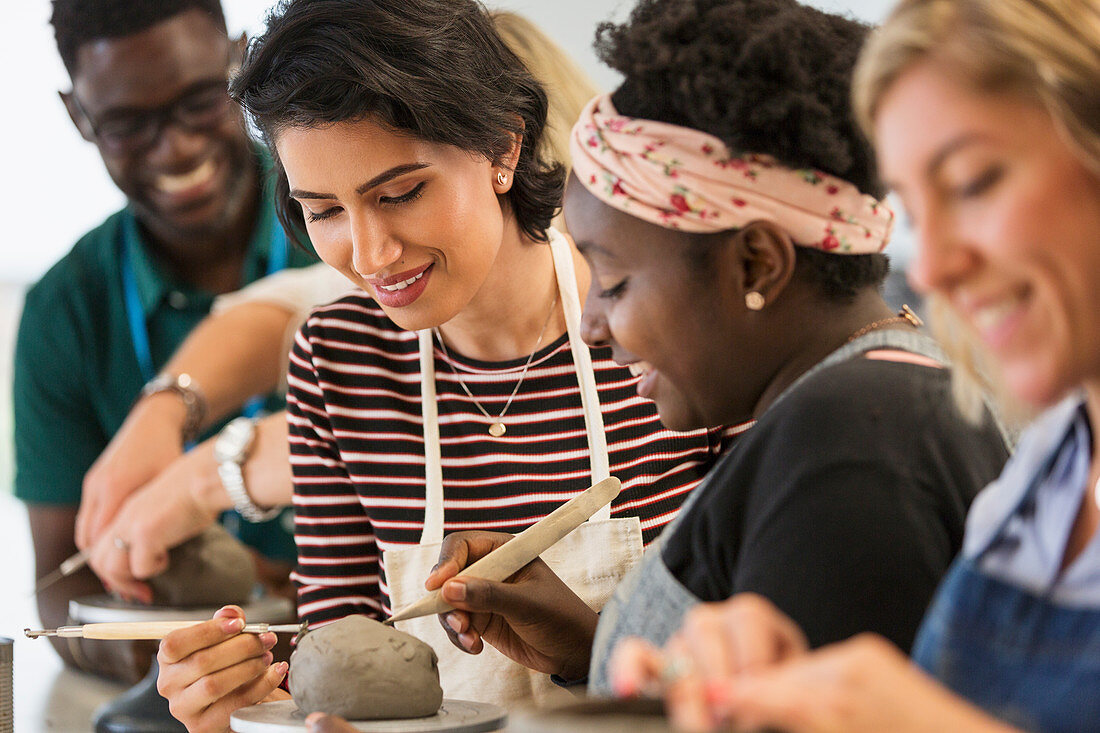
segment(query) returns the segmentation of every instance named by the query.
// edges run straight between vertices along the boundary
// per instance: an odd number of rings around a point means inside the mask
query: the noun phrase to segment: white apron
[[[523,668],[487,644],[480,655],[469,655],[453,646],[435,615],[397,623],[397,627],[429,643],[437,652],[444,697],[510,706],[568,700],[572,694],[550,683],[549,676]],[[541,556],[572,590],[594,610],[600,610],[626,572],[638,562],[644,549],[639,518],[610,519],[610,504]],[[431,329],[418,332],[419,339],[426,466],[426,503],[423,535],[417,547],[383,551],[383,558],[392,609],[399,609],[426,594],[423,583],[438,560],[443,534],[443,486],[435,387],[434,346]],[[570,244],[559,232],[550,229],[550,245],[571,348],[579,383],[589,445],[592,484],[609,476],[609,462],[603,421],[589,350],[580,337],[580,304]]]

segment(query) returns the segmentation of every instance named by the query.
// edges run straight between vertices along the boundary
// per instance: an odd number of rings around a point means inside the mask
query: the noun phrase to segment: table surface
[[[0,585],[3,589],[3,600],[0,604],[0,635],[14,639],[13,685],[14,689],[14,729],[20,733],[87,733],[92,730],[91,719],[96,708],[122,693],[127,686],[66,669],[48,641],[25,638],[22,630],[27,627],[41,628],[34,599],[31,594],[34,584],[33,550],[24,505],[5,491],[0,494],[0,537],[8,538],[4,544],[14,550],[12,561],[1,564]]]

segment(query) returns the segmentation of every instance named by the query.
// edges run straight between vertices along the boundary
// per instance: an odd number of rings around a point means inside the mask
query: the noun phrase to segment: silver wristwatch
[[[255,439],[255,420],[247,417],[238,417],[227,424],[219,433],[214,444],[214,455],[218,465],[218,473],[227,494],[234,505],[234,509],[246,520],[254,523],[268,521],[279,515],[281,507],[263,509],[254,502],[248,493],[245,485],[242,467],[251,452]]]
[[[207,404],[202,392],[190,375],[185,373],[177,374],[162,372],[145,384],[140,393],[141,397],[146,397],[160,392],[169,391],[176,393],[181,399],[186,409],[185,423],[181,430],[183,444],[195,440],[202,425],[207,411]]]

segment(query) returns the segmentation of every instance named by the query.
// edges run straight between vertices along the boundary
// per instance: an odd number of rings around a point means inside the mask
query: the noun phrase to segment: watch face
[[[246,452],[250,446],[254,435],[254,424],[250,418],[236,418],[225,426],[219,434],[215,442],[214,450],[216,459],[220,462],[231,461],[239,462],[243,461]]]

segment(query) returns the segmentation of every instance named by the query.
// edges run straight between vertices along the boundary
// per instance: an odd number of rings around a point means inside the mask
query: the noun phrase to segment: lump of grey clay
[[[170,550],[167,570],[148,581],[153,590],[155,605],[178,607],[222,606],[228,604],[245,604],[257,580],[255,564],[248,549],[220,525],[213,525],[203,533]]]
[[[349,720],[397,719],[432,716],[441,707],[443,697],[434,650],[421,640],[361,615],[353,615],[306,633],[290,658],[289,691],[302,713],[322,712],[339,715]]]

